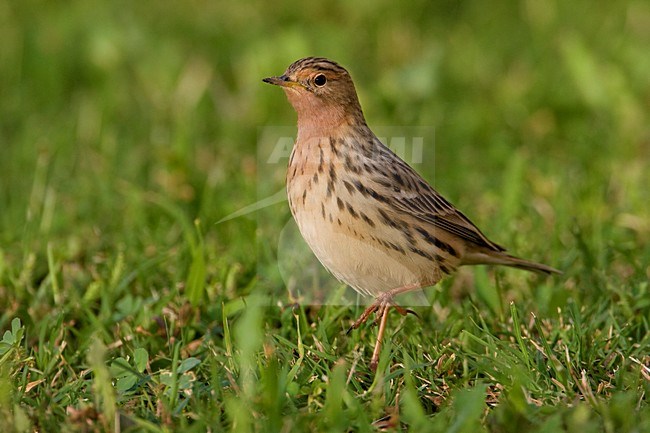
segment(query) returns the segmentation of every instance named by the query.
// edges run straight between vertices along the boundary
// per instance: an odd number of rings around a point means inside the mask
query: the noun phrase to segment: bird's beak
[[[303,87],[302,84],[292,80],[286,75],[271,77],[265,78],[261,81],[271,84],[289,88],[294,87]]]

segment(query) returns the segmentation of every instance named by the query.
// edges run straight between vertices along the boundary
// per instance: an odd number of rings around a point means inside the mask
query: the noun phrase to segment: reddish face
[[[283,75],[263,79],[264,82],[282,87],[288,99],[298,114],[299,124],[303,123],[312,124],[319,122],[330,124],[339,123],[351,115],[358,116],[361,110],[353,83],[347,71],[336,63],[323,58],[315,58],[311,57],[298,60],[289,66]]]

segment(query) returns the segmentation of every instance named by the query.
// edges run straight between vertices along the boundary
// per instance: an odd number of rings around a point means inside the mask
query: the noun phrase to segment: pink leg
[[[373,372],[375,372],[377,368],[380,353],[382,344],[383,337],[387,321],[390,305],[385,305],[379,314],[380,316],[380,321],[376,343],[374,348],[372,357],[370,363],[370,367]]]
[[[393,304],[393,298],[400,294],[420,288],[420,285],[408,285],[410,286],[399,287],[383,293],[376,298],[375,302],[369,306],[353,324],[348,331],[348,334],[352,329],[356,329],[368,320],[369,316],[376,311],[378,314],[377,320],[379,324],[379,329],[373,353],[370,364],[372,371],[376,370],[381,349],[382,341],[388,317],[388,313],[391,307],[395,307],[403,316],[409,312],[416,314],[410,310],[397,306]]]

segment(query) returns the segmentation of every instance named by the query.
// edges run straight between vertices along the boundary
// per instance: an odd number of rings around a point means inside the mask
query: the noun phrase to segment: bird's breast
[[[338,278],[362,293],[374,296],[392,288],[415,284],[426,285],[435,284],[443,275],[432,256],[427,257],[413,253],[416,241],[408,224],[399,225],[390,220],[389,210],[379,185],[372,185],[365,176],[362,153],[345,147],[344,140],[332,139],[325,137],[308,142],[297,142],[290,160],[287,175],[287,193],[292,214],[304,239],[322,264]]]

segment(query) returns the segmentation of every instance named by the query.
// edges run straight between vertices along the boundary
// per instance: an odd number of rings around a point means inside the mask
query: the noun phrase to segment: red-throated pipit
[[[458,266],[479,264],[504,265],[542,273],[560,273],[556,269],[509,255],[504,248],[489,240],[472,222],[432,188],[424,179],[377,138],[366,124],[351,77],[343,67],[327,59],[310,57],[293,62],[282,76],[265,78],[264,82],[281,86],[298,115],[298,134],[289,162],[287,176],[287,190],[290,209],[302,235],[321,263],[336,277],[362,294],[374,297],[375,301],[351,327],[356,329],[374,312],[378,313],[379,330],[371,362],[372,370],[376,368],[389,310],[396,295],[436,284],[444,276],[454,271]]]

